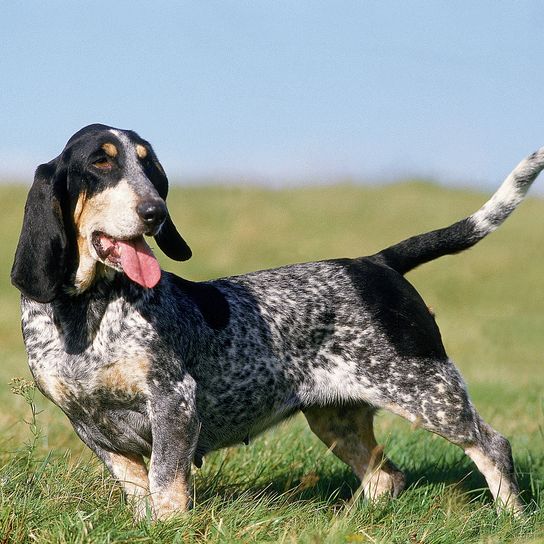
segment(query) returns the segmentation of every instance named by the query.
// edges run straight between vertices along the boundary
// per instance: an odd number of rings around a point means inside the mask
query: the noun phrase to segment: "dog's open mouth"
[[[152,288],[159,282],[161,275],[161,270],[158,262],[153,254],[151,249],[142,236],[129,240],[119,240],[112,238],[101,232],[94,232],[92,236],[92,244],[99,258],[109,265],[119,270],[120,269],[134,282],[146,288]]]

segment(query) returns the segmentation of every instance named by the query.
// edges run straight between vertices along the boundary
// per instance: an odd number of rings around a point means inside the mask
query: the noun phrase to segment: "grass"
[[[262,435],[249,446],[223,450],[210,455],[196,475],[195,508],[189,513],[166,523],[133,523],[116,484],[74,435],[64,415],[25,382],[16,382],[14,395],[8,382],[17,375],[29,380],[19,327],[18,292],[9,285],[9,271],[20,226],[26,189],[2,185],[0,190],[4,211],[0,219],[3,242],[0,248],[0,344],[3,350],[0,371],[0,542],[117,542],[121,543],[224,542],[276,542],[295,543],[378,542],[385,543],[544,542],[544,379],[542,355],[544,351],[544,299],[540,285],[543,271],[544,201],[530,198],[499,231],[468,252],[433,262],[410,274],[410,278],[436,313],[447,348],[467,379],[471,396],[484,418],[511,440],[528,512],[524,520],[496,514],[482,477],[459,449],[390,415],[377,416],[377,435],[394,461],[408,473],[408,489],[399,499],[372,505],[349,501],[358,481],[311,433],[300,416]],[[430,184],[416,182],[373,189],[347,185],[274,191],[260,188],[214,187],[172,188],[169,207],[195,255],[188,263],[163,262],[164,267],[191,279],[208,279],[292,262],[372,253],[409,235],[445,225],[475,210],[486,199],[484,195],[441,188]]]

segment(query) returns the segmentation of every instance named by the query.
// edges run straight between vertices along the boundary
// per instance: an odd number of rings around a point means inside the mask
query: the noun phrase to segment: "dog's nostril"
[[[154,200],[150,201],[145,201],[138,204],[137,208],[137,212],[140,217],[146,224],[154,226],[164,221],[165,217],[166,219],[167,212],[165,204],[159,200]]]

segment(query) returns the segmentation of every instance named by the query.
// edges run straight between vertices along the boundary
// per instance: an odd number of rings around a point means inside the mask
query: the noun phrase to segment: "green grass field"
[[[115,483],[75,436],[62,412],[36,392],[33,404],[38,412],[33,419],[30,404],[7,385],[14,376],[29,378],[19,325],[18,292],[10,286],[9,271],[19,231],[26,190],[2,185],[0,284],[0,339],[3,359],[0,368],[0,542],[101,542],[137,543],[208,542],[283,542],[292,543],[381,542],[385,543],[544,542],[544,298],[542,284],[544,265],[544,200],[528,199],[500,230],[466,253],[435,261],[410,274],[410,278],[436,313],[446,347],[466,378],[473,400],[484,418],[511,441],[528,512],[522,520],[495,512],[483,479],[461,450],[386,413],[376,420],[377,436],[394,462],[408,473],[408,488],[399,499],[372,505],[350,499],[358,481],[311,433],[300,416],[262,435],[250,445],[214,452],[196,473],[195,509],[169,522],[134,524]],[[162,261],[163,267],[191,279],[200,280],[300,261],[369,254],[410,235],[446,225],[476,210],[488,196],[416,182],[371,189],[349,185],[280,190],[214,187],[172,189],[169,208],[195,255],[187,264]]]

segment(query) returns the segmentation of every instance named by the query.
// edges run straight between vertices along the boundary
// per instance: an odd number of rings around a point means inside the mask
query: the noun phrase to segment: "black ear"
[[[155,240],[162,251],[169,257],[174,260],[181,261],[186,261],[192,256],[192,252],[188,245],[178,232],[171,218],[169,212],[166,218],[158,233],[155,236]],[[164,170],[152,148],[148,142],[145,142],[148,149],[151,150],[151,167],[146,170],[146,173],[162,199],[166,201],[168,193],[168,180]]]
[[[62,181],[56,178],[57,159],[49,163],[41,165],[37,168],[33,184],[27,197],[22,228],[11,273],[11,282],[28,298],[41,302],[49,302],[56,297],[62,284],[66,268],[66,254],[67,240],[63,222],[61,204],[61,193],[64,189]]]
[[[192,252],[188,245],[178,232],[169,214],[168,214],[161,228],[155,237],[155,239],[161,250],[169,257],[174,260],[181,261],[186,261],[192,256]]]

